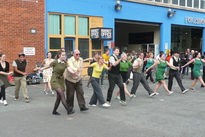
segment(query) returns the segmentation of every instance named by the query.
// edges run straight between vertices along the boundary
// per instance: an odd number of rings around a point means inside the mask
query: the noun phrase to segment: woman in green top
[[[203,59],[201,59],[201,54],[199,52],[195,52],[193,57],[195,58],[193,59],[187,63],[183,66],[181,67],[183,68],[192,63],[194,64],[193,71],[194,76],[194,80],[190,88],[192,90],[194,90],[194,87],[197,81],[200,80],[201,83],[204,87],[205,85],[205,84],[203,80],[201,75],[200,70],[202,63],[202,62],[205,63],[205,60]]]
[[[159,82],[158,83],[155,88],[154,93],[156,93],[158,96],[159,92],[158,94],[157,91],[162,84],[164,88],[169,94],[170,96],[173,92],[174,91],[169,91],[169,89],[167,87],[166,83],[164,79],[164,75],[165,69],[167,66],[167,65],[174,68],[179,69],[179,67],[176,67],[172,65],[168,62],[166,61],[163,53],[160,53],[159,58],[159,60],[155,62],[152,66],[151,66],[145,71],[147,72],[152,68],[157,65],[158,65],[158,68],[155,73],[156,77],[155,81]]]
[[[110,67],[108,68],[104,63],[104,59],[103,57],[99,55],[97,58],[97,62],[90,64],[92,65],[85,66],[82,68],[86,68],[93,67],[93,71],[91,79],[91,84],[93,88],[94,91],[89,103],[89,106],[96,106],[97,102],[97,100],[99,100],[99,104],[103,106],[104,107],[108,107],[111,105],[107,103],[106,103],[105,99],[104,99],[102,91],[100,87],[99,80],[103,70],[104,69],[110,70],[112,68]]]
[[[53,74],[51,78],[51,88],[57,92],[56,100],[52,114],[56,115],[60,115],[61,114],[57,112],[57,109],[60,103],[61,100],[62,102],[62,103],[67,111],[67,114],[71,114],[75,112],[74,111],[68,108],[68,106],[66,102],[64,93],[65,89],[65,87],[64,83],[65,83],[63,74],[66,68],[72,73],[75,74],[71,69],[69,69],[67,62],[65,60],[65,51],[59,50],[57,53],[57,59],[50,63],[50,65],[46,67],[40,69],[41,71],[50,67],[53,67]]]
[[[153,65],[154,63],[153,54],[151,51],[148,55],[149,58],[147,58],[147,65],[144,67],[147,69]],[[146,80],[150,77],[151,82],[155,83],[155,82],[152,76],[152,72],[153,68],[151,70],[150,68],[148,72],[147,73]]]
[[[120,63],[120,71],[123,81],[125,95],[126,93],[130,98],[131,100],[134,96],[134,94],[132,95],[128,92],[127,88],[126,83],[129,77],[128,76],[128,70],[132,65],[132,63],[128,61],[127,60],[127,55],[124,53],[125,54],[124,57],[123,57],[121,62]],[[116,98],[115,96],[116,99],[120,99],[119,95],[120,93],[120,89],[119,89],[116,94]]]

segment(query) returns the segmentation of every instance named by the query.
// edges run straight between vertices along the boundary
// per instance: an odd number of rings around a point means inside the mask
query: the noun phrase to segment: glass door
[[[64,47],[67,54],[67,58],[70,58],[72,56],[75,45],[74,46],[75,42],[74,39],[70,38],[65,38],[65,47]]]

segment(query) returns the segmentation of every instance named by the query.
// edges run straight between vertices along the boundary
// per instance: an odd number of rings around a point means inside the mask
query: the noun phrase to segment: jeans
[[[102,91],[99,84],[99,78],[91,77],[91,84],[93,88],[94,91],[89,103],[90,105],[95,104],[97,104],[97,100],[99,100],[99,104],[104,104],[105,103],[105,99],[104,99]]]

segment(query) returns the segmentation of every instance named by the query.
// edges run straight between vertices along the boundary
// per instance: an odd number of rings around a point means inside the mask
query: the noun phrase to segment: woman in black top
[[[0,64],[0,88],[1,86],[0,94],[0,103],[3,103],[6,107],[7,103],[6,98],[5,89],[10,86],[10,83],[7,78],[8,75],[12,75],[13,73],[14,72],[9,72],[9,63],[5,61],[6,59],[6,55],[2,53],[1,55],[0,53],[0,59],[1,57]],[[1,99],[1,98],[3,98],[3,102]]]

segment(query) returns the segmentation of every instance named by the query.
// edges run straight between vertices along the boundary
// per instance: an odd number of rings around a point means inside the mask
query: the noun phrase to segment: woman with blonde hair
[[[85,68],[93,67],[93,71],[91,79],[91,84],[93,88],[93,92],[94,91],[89,103],[89,106],[96,106],[97,102],[97,100],[99,100],[99,104],[103,106],[103,107],[107,107],[111,106],[107,103],[106,102],[103,96],[103,95],[99,82],[100,76],[102,73],[103,69],[105,69],[110,70],[111,68],[112,67],[108,67],[104,64],[104,60],[103,57],[99,55],[97,58],[97,62],[91,64],[87,66],[82,67]]]

